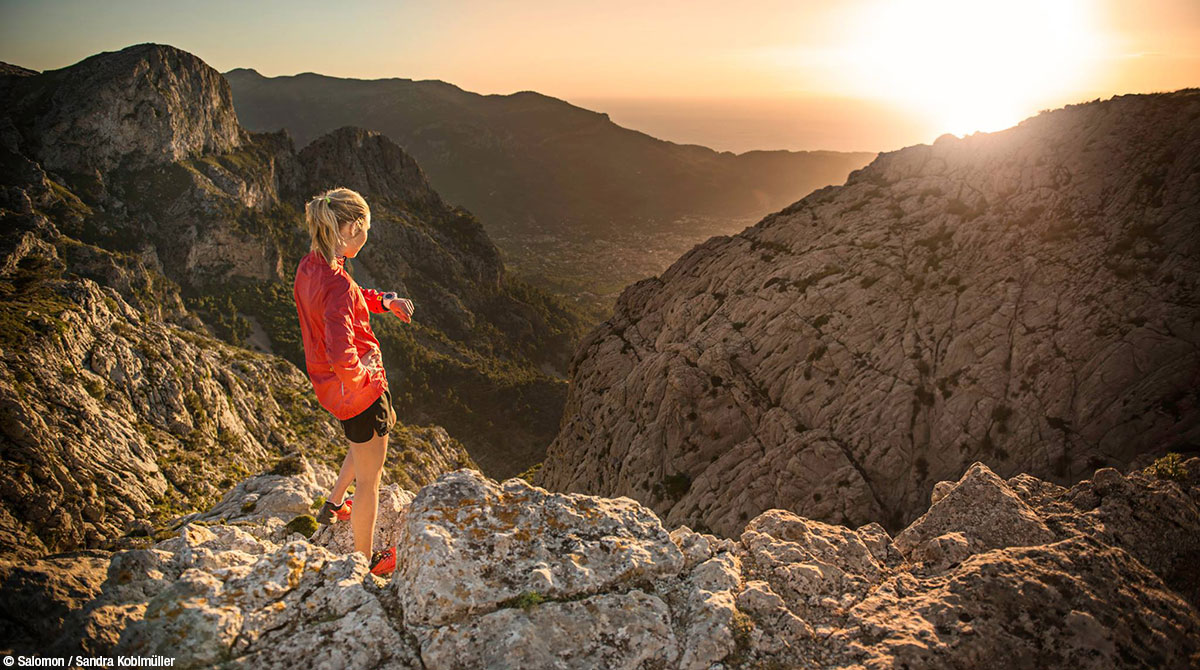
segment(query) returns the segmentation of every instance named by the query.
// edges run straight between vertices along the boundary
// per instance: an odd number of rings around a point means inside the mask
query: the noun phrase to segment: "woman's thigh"
[[[355,474],[360,484],[369,479],[378,479],[386,459],[388,434],[375,436],[367,442],[359,443],[351,442],[349,452],[354,462]]]

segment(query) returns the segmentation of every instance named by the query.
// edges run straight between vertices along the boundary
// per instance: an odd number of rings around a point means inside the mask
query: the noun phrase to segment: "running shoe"
[[[396,549],[394,546],[383,550],[374,552],[371,558],[370,565],[370,572],[375,575],[383,577],[393,573],[396,566]]]
[[[352,504],[352,498],[346,498],[340,507],[336,507],[328,501],[324,502],[316,518],[319,524],[330,524],[342,521],[347,521],[351,518]]]

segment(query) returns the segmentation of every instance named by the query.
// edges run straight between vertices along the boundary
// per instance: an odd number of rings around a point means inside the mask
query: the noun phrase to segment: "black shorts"
[[[382,436],[387,434],[395,423],[396,417],[391,401],[390,391],[385,390],[378,399],[359,414],[349,419],[341,421],[346,436],[351,443],[367,443],[377,435]]]

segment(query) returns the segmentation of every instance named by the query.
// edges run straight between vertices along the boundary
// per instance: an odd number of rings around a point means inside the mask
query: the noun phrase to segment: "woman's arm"
[[[374,313],[381,313],[394,312],[403,322],[410,323],[413,310],[412,302],[406,298],[400,298],[393,292],[383,292],[372,289],[361,289],[368,306],[368,310]],[[388,305],[384,307],[384,300],[390,298]]]
[[[386,313],[390,311],[383,306],[382,301],[385,292],[367,288],[361,288],[362,293],[366,301],[369,313]]]

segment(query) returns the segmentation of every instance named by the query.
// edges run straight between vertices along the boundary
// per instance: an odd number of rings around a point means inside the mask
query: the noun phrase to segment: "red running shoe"
[[[393,573],[396,566],[396,549],[394,546],[380,551],[374,552],[371,558],[370,565],[370,573],[382,577]]]
[[[352,498],[346,498],[340,507],[334,507],[330,502],[326,501],[322,506],[316,518],[318,523],[325,524],[335,523],[339,521],[346,521],[351,518]]]
[[[353,499],[351,498],[346,498],[341,507],[335,510],[335,515],[338,521],[347,521],[351,518]]]

